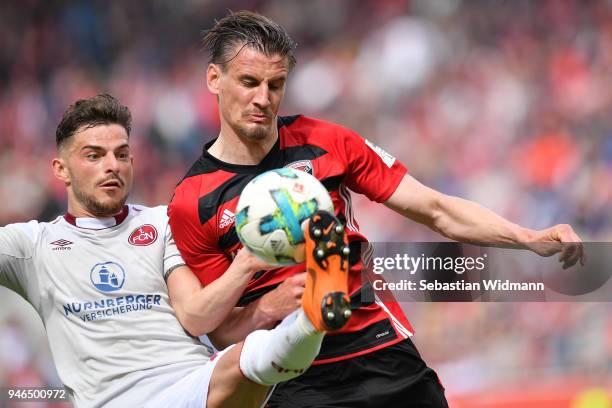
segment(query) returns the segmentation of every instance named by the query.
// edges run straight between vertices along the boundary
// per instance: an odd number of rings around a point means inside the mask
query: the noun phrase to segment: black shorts
[[[397,344],[365,355],[334,363],[312,366],[302,375],[292,380],[277,385],[266,407],[273,408],[372,408],[378,407],[389,408],[409,407],[414,408],[449,408],[444,395],[444,390],[435,372],[425,364],[411,340],[408,339]]]

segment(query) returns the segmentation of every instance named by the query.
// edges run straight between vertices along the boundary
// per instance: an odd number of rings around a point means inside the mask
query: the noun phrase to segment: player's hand
[[[305,285],[306,279],[306,271],[292,276],[283,281],[279,286],[265,295],[260,299],[258,307],[265,315],[269,316],[272,320],[277,321],[281,320],[288,315],[299,308],[301,304],[301,300]]]
[[[252,253],[245,247],[243,247],[237,253],[233,260],[233,264],[237,265],[245,272],[249,274],[253,274],[259,271],[266,270],[270,270],[276,267],[265,262]]]
[[[563,263],[563,270],[575,265],[579,260],[581,265],[585,265],[585,255],[582,241],[574,231],[570,225],[566,224],[560,224],[544,230],[536,231],[528,245],[529,249],[538,254],[547,257],[555,254],[560,253],[559,262]]]

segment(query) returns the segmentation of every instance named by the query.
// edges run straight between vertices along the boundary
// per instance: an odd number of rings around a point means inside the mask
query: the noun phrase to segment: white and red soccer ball
[[[291,168],[283,168],[268,171],[256,177],[245,187],[239,199],[236,211],[236,230],[241,243],[261,259],[273,265],[290,265],[303,262],[305,258],[304,241],[304,229],[308,218],[318,210],[325,210],[333,213],[333,203],[327,190],[315,177],[305,172]]]

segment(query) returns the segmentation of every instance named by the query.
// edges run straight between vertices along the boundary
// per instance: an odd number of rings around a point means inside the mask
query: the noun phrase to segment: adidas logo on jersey
[[[235,222],[235,214],[226,208],[223,212],[219,225],[219,228],[223,229],[229,226]]]

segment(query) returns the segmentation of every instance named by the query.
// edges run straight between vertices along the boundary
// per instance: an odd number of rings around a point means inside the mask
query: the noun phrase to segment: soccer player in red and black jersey
[[[363,302],[362,294],[371,289],[361,278],[360,244],[367,239],[359,232],[351,206],[350,191],[363,194],[405,216],[430,227],[444,236],[463,242],[484,242],[530,249],[546,256],[561,252],[561,260],[567,266],[583,260],[580,239],[567,224],[539,231],[523,228],[470,201],[444,195],[421,184],[408,174],[406,168],[395,158],[350,130],[334,124],[302,116],[278,117],[277,113],[284,94],[286,81],[295,61],[292,52],[295,44],[281,27],[263,16],[249,12],[237,12],[220,19],[203,39],[211,54],[207,72],[207,86],[217,97],[221,122],[220,136],[205,146],[203,153],[178,186],[169,208],[170,224],[177,244],[185,260],[204,285],[208,285],[226,272],[241,246],[234,227],[234,214],[239,195],[248,182],[266,170],[282,167],[293,167],[309,172],[322,181],[330,192],[337,217],[346,224],[351,245],[351,275],[349,283],[353,312],[350,322],[341,331],[326,336],[315,363],[302,377],[278,385],[268,404],[272,407],[351,407],[396,406],[400,400],[403,407],[447,407],[444,392],[435,372],[424,363],[411,340],[413,330],[397,303]],[[219,348],[237,342],[254,330],[271,327],[298,307],[304,283],[304,266],[298,265],[264,271],[255,275],[222,325],[209,336]],[[534,246],[533,242],[548,242],[554,245]]]

